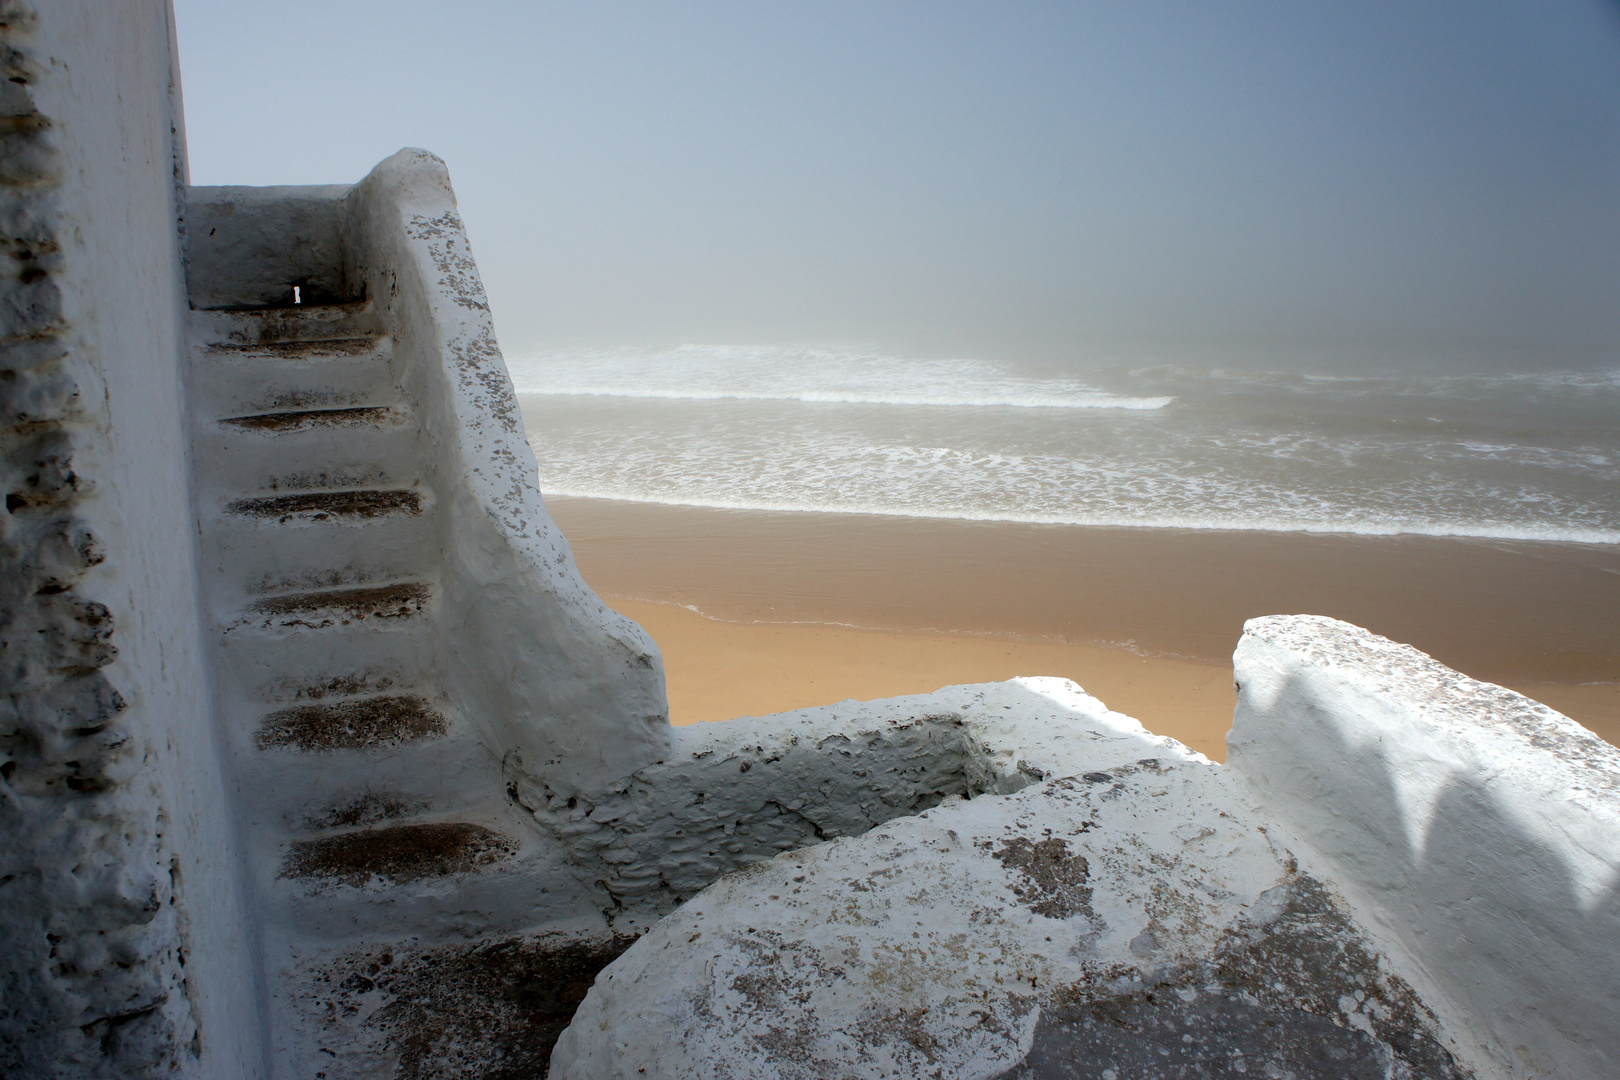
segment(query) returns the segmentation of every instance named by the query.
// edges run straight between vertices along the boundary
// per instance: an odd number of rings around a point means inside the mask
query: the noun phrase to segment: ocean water
[[[1608,370],[1340,376],[1271,370],[1265,364],[1033,364],[985,359],[925,359],[845,347],[684,347],[558,351],[509,359],[539,464],[542,491],[553,494],[730,508],[871,513],[987,520],[1120,526],[1433,535],[1620,544],[1620,367]]]

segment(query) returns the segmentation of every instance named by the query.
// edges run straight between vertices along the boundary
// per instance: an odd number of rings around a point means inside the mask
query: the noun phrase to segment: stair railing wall
[[[377,166],[347,197],[346,278],[362,284],[381,312],[406,390],[422,412],[419,436],[432,442],[433,487],[447,508],[443,581],[445,684],[510,772],[540,781],[558,795],[598,790],[667,755],[670,740],[661,657],[643,629],[609,609],[584,583],[540,496],[535,458],[525,438],[515,394],[495,338],[491,315],[443,162],[425,151],[405,149]]]

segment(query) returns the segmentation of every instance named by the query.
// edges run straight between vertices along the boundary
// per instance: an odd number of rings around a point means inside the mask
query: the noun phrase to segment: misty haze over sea
[[[176,0],[194,184],[351,182],[403,145],[427,147],[447,160],[501,341],[525,406],[545,492],[707,505],[1146,526],[1349,531],[1620,543],[1620,7],[1611,0],[1448,0],[1322,4],[1256,0],[1195,4],[860,0],[561,3],[283,0],[269,19],[253,0]],[[302,112],[297,140],[265,139],[303,101],[344,101],[338,113]]]
[[[1039,364],[983,359],[916,359],[860,348],[683,346],[665,349],[567,350],[510,359],[547,493],[729,508],[845,512],[1069,524],[1434,535],[1620,544],[1620,366],[1520,373],[1442,368],[1348,376],[1189,361]]]

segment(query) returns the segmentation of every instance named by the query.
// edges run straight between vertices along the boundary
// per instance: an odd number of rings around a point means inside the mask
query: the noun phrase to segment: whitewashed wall
[[[471,715],[492,725],[484,736],[490,746],[509,748],[508,765],[512,774],[539,778],[556,794],[596,791],[667,755],[671,741],[661,656],[643,628],[608,608],[580,578],[568,544],[549,517],[537,485],[537,464],[528,443],[485,296],[443,161],[426,151],[406,148],[375,167],[347,199],[348,253],[353,262],[344,276],[385,307],[407,393],[422,404],[422,434],[433,443],[437,490],[450,508],[445,571],[448,606],[454,611],[443,645],[450,689]]]
[[[1464,1033],[1503,1077],[1600,1080],[1620,1074],[1620,751],[1544,705],[1497,686],[1469,679],[1413,649],[1336,620],[1310,615],[1251,620],[1234,656],[1239,693],[1227,764],[1250,782],[1278,820],[1321,856],[1324,872],[1357,903],[1358,914],[1411,958],[1409,976],[1453,1032]]]
[[[0,521],[0,577],[5,583],[0,738],[0,1075],[252,1077],[263,1063],[252,963],[240,945],[249,929],[212,733],[209,684],[199,632],[180,362],[183,289],[179,198],[184,162],[171,14],[167,0],[3,0],[0,29],[7,45],[0,215],[10,261],[0,301],[6,511]]]

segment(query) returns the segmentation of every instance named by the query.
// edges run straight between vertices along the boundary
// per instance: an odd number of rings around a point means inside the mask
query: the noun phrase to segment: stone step
[[[325,337],[298,338],[289,340],[248,342],[228,340],[212,342],[201,347],[200,352],[205,360],[269,363],[281,360],[305,363],[336,360],[347,357],[373,355],[389,340],[381,331]]]
[[[515,840],[483,825],[458,820],[392,825],[291,842],[277,876],[317,884],[337,884],[356,887],[378,882],[399,886],[424,879],[481,873],[511,858],[518,846]]]
[[[402,399],[392,360],[392,340],[385,336],[334,341],[246,346],[218,346],[194,351],[192,385],[194,410],[199,417],[229,417],[304,407],[391,404]]]
[[[423,581],[396,581],[391,583],[303,591],[266,596],[254,601],[237,618],[235,628],[322,630],[368,622],[373,625],[418,620],[431,604],[433,589]]]
[[[209,608],[221,626],[238,624],[244,611],[262,615],[258,605],[267,598],[344,588],[368,587],[373,583],[431,579],[435,573],[443,540],[431,493],[421,487],[290,493],[220,501],[216,513],[203,515],[198,564],[211,578]]]
[[[191,318],[196,340],[224,344],[261,344],[295,341],[329,340],[367,335],[378,331],[378,318],[369,301],[363,300],[341,304],[224,310],[192,311]]]
[[[485,808],[492,790],[500,790],[500,764],[479,739],[476,726],[464,720],[435,685],[435,672],[417,669],[411,679],[333,679],[332,686],[354,681],[365,689],[385,685],[385,692],[297,701],[267,709],[260,686],[244,685],[239,671],[222,678],[220,711],[225,746],[244,782],[237,802],[242,821],[278,849],[290,838],[402,823],[428,815],[464,817]]]
[[[413,488],[356,488],[350,489],[307,491],[242,498],[229,502],[223,510],[228,515],[283,525],[337,522],[366,522],[393,516],[416,516],[422,513],[424,500],[420,490]]]
[[[323,410],[257,414],[203,422],[193,429],[194,467],[203,495],[226,502],[285,489],[332,489],[351,486],[404,488],[420,485],[425,473],[418,429],[403,406],[373,405],[361,409],[378,411]]]
[[[366,935],[385,941],[444,933],[447,926],[459,934],[482,924],[491,912],[534,912],[537,920],[560,900],[572,911],[590,902],[587,885],[576,884],[564,846],[535,826],[525,812],[503,801],[456,808],[415,809],[407,816],[368,822],[364,827],[278,837],[267,831],[255,832],[248,843],[255,852],[249,870],[261,889],[267,934],[292,934],[307,948],[324,939],[337,945]],[[498,770],[465,779],[487,793],[502,790]]]
[[[390,694],[292,706],[266,714],[257,725],[253,740],[260,750],[285,749],[310,752],[338,750],[384,749],[443,737],[449,728],[445,714],[423,697],[413,694]]]
[[[249,732],[267,710],[321,700],[288,694],[287,689],[310,683],[328,673],[365,672],[387,673],[389,681],[367,686],[343,696],[388,692],[419,692],[436,684],[441,639],[431,599],[422,610],[394,618],[334,619],[330,624],[313,628],[296,624],[300,619],[321,623],[308,612],[293,614],[291,627],[216,590],[210,601],[217,645],[224,670],[219,693],[234,726]]]
[[[399,406],[334,404],[313,408],[300,408],[295,406],[314,403],[295,399],[281,402],[287,407],[263,413],[223,418],[216,422],[223,427],[237,430],[279,434],[301,432],[317,428],[399,426],[407,420],[408,414]]]

